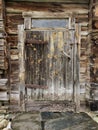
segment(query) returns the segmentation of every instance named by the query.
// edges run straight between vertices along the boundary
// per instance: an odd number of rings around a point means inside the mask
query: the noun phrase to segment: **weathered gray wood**
[[[7,7],[6,9],[7,13],[18,14],[25,12],[27,12],[27,8],[28,10],[28,12],[37,11],[53,12],[58,12],[58,13],[62,12],[69,13],[73,13],[73,12],[78,14],[81,15],[79,14],[84,15],[84,14],[87,15],[88,13],[88,5],[86,5],[76,4],[78,5],[74,4],[74,3],[69,6],[68,4],[63,4],[59,3],[56,7],[55,4],[47,3],[43,4],[39,3],[40,4],[36,3],[24,2],[25,3],[21,2],[20,3],[18,2],[7,2]],[[9,25],[10,30],[12,26],[13,27],[16,28],[14,23],[12,23],[10,27]],[[85,20],[87,20],[86,17]],[[84,19],[81,20],[84,21]],[[21,22],[21,19],[20,20]]]
[[[79,35],[80,32],[77,30],[75,29],[80,29],[79,28],[79,25],[78,28],[75,27],[75,22],[73,26],[75,30],[76,31],[76,35],[75,35],[75,31],[74,34],[74,39],[73,50],[74,48],[73,55],[73,85],[74,89],[73,87],[74,93],[73,91],[74,97],[74,101],[76,104],[76,111],[79,111],[80,109],[80,91],[79,76],[79,59],[78,44],[76,44],[80,41],[78,39],[79,36],[80,37],[80,33]],[[76,36],[77,34],[78,37],[77,37]]]
[[[19,85],[19,97],[20,95],[19,99],[20,97],[19,101],[19,105],[20,105],[22,110],[24,111],[25,109],[25,65],[24,61],[25,63],[24,52],[24,46],[25,48],[24,39],[25,38],[24,31],[24,25],[18,25],[18,42],[19,56],[19,80],[20,78]]]
[[[38,18],[70,18],[68,17],[72,14],[69,13],[61,12],[59,13],[60,12],[57,13],[53,12],[49,12],[39,11],[41,12],[37,11],[32,11],[34,12],[23,12],[23,17],[26,18],[24,17]]]
[[[8,81],[8,79],[0,79],[0,84],[6,84]]]
[[[0,101],[8,101],[9,99],[9,97],[6,91],[5,92],[1,91],[3,92],[0,91]]]
[[[1,86],[0,84],[0,91],[6,91],[7,90],[7,86],[3,85]]]
[[[29,39],[29,37],[31,38],[37,34],[43,34],[42,37],[42,39],[44,35],[44,40],[48,40],[47,41],[48,44],[44,45],[40,44],[27,44],[26,49],[26,73],[26,83],[31,84],[26,88],[31,88],[33,89],[32,93],[29,89],[28,91],[30,96],[30,93],[34,94],[33,95],[33,101],[34,99],[38,100],[38,96],[39,97],[45,100],[48,99],[53,100],[58,98],[58,100],[65,100],[65,96],[66,98],[66,100],[72,100],[73,90],[73,65],[71,60],[73,59],[73,52],[72,47],[71,47],[74,41],[73,28],[68,34],[69,30],[67,29],[63,30],[57,29],[52,30],[50,29],[45,31],[36,29],[36,31],[32,29],[32,32],[28,31],[26,32],[29,34],[27,38]],[[44,91],[41,86],[42,86],[42,82],[43,83],[47,84],[48,88]],[[68,53],[69,57],[67,57],[62,53],[64,52]],[[47,59],[47,67],[45,65],[45,59]],[[47,48],[42,46],[47,46],[48,48],[45,53],[45,48]],[[38,86],[36,89],[34,85],[33,85],[34,83],[38,85],[35,85]],[[65,66],[65,62],[67,67],[68,68],[63,67]],[[48,70],[43,69],[46,67],[47,69]],[[45,78],[43,81],[41,78]],[[41,57],[37,56],[40,54]],[[43,76],[43,75],[47,75],[44,77]],[[43,95],[43,98],[40,96]],[[41,53],[38,52],[41,51]],[[47,72],[47,73],[45,72],[46,70]],[[39,84],[40,81],[40,85],[37,84]],[[40,95],[38,94],[39,92],[40,94]],[[38,67],[40,66],[41,68]],[[65,75],[66,72],[66,77]],[[40,77],[40,79],[39,78],[37,77]],[[31,83],[32,81],[32,85]],[[47,92],[47,96],[46,94]]]
[[[31,29],[31,17],[25,17],[24,20],[24,29]]]

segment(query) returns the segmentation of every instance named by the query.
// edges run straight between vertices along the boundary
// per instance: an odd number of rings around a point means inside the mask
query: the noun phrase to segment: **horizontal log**
[[[86,0],[78,1],[80,0],[73,0],[75,1],[71,0],[29,0],[27,1],[29,2],[46,2],[44,3],[51,2],[57,2],[61,3],[59,2],[63,3],[61,2],[66,3],[70,3],[71,5],[71,3],[84,4],[88,4],[89,2],[89,0],[84,1]],[[26,1],[28,0],[10,0],[8,1],[10,2],[19,1],[17,2]]]
[[[16,29],[18,24],[23,24],[24,22],[24,18],[23,20],[22,14],[16,14],[10,13],[9,15],[8,13],[6,17],[7,21],[6,21],[8,26],[9,23],[9,25],[12,24],[12,25],[16,25]]]
[[[16,46],[18,42],[18,35],[10,35],[12,34],[8,35],[7,40],[10,44],[12,47],[12,43],[11,45],[12,42],[14,46]]]
[[[0,51],[0,57],[4,57],[5,54],[4,51]]]
[[[0,56],[0,63],[4,62],[5,60],[5,56],[1,55]]]
[[[11,62],[11,66],[12,65],[15,67],[16,66],[20,63],[19,62],[18,60],[11,60],[10,64]]]
[[[8,68],[8,63],[6,62],[0,62],[0,69],[3,70],[7,70]]]
[[[19,65],[14,65],[16,66],[11,65],[11,75],[14,75],[15,73],[19,73]]]
[[[9,106],[5,105],[7,106],[0,106],[0,113],[6,113],[7,111],[5,110],[8,110]]]
[[[23,16],[25,19],[25,17],[38,18],[65,18],[65,17],[67,18],[71,15],[64,12],[63,14],[62,12],[58,13],[49,12],[39,11],[41,12],[37,11],[32,11],[34,12],[23,12]]]
[[[87,40],[87,36],[85,35],[81,35],[81,42],[83,40]]]
[[[80,74],[81,72],[84,73],[86,72],[86,68],[82,67],[80,69]]]
[[[5,39],[0,39],[0,46],[4,46],[4,45],[6,41]]]
[[[2,21],[0,21],[0,30],[4,30],[5,29],[4,24],[4,22]]]
[[[81,40],[81,51],[85,51],[85,50],[87,47],[87,41],[83,42]]]
[[[19,53],[18,49],[11,49],[10,52],[11,55],[15,55]]]
[[[2,84],[6,84],[8,81],[8,79],[0,79],[0,86]]]
[[[12,14],[7,14],[6,20],[7,18],[6,22],[7,26],[6,25],[6,30],[8,34],[17,34],[17,26],[24,23],[24,18],[23,20],[22,14],[14,14],[10,13]]]
[[[81,31],[81,35],[84,36],[84,35],[88,35],[88,31]]]
[[[3,85],[2,87],[0,84],[0,91],[6,91],[7,90],[7,86]]]
[[[5,50],[5,46],[0,46],[0,51],[1,51]]]
[[[9,99],[7,92],[0,92],[0,101],[8,101]]]
[[[47,89],[49,87],[46,86],[33,84],[25,84],[25,86],[26,88],[37,89],[37,88],[42,89]]]
[[[1,69],[5,70],[6,68],[5,67],[5,63],[4,62],[0,62],[0,69]]]
[[[19,59],[18,55],[11,55],[11,60],[18,60]]]
[[[93,27],[96,29],[98,29],[98,19],[97,21],[93,21]]]
[[[88,58],[85,56],[81,56],[80,58],[81,62],[82,60],[86,60]]]
[[[2,38],[2,39],[6,37],[6,34],[2,31],[4,30],[1,31],[0,29],[0,38]]]
[[[13,91],[19,91],[19,87],[18,83],[14,85],[11,84],[11,94],[12,92]]]
[[[5,58],[2,56],[0,56],[0,62],[4,62]]]
[[[82,43],[86,43],[87,41],[87,37],[81,37],[81,41]]]
[[[12,83],[12,81],[15,82],[17,82],[15,81],[19,82],[19,76],[17,75],[13,76],[15,75],[11,75],[11,79],[10,77]]]
[[[17,45],[13,45],[11,46],[10,44],[10,49],[17,49],[19,47]]]
[[[97,32],[92,34],[93,40],[98,41],[98,33]],[[96,43],[97,45],[98,43],[98,42]]]
[[[5,69],[5,64],[0,62],[0,69]]]
[[[18,34],[17,30],[17,26],[9,25],[11,26],[7,26],[6,29],[7,34],[15,34],[13,35]]]
[[[63,12],[65,11],[70,12],[77,11],[78,14],[79,12],[83,14],[83,12],[86,13],[84,12],[85,10],[87,14],[88,9],[88,5],[83,4],[81,5],[82,4],[77,4],[77,7],[75,3],[74,5],[74,1],[73,4],[70,4],[70,8],[69,10],[69,5],[59,3],[56,5],[52,3],[44,3],[46,4],[40,3],[29,2],[25,1],[27,2],[6,2],[6,11],[10,13],[18,13],[18,14],[23,12],[26,11],[26,12],[31,11],[36,11],[34,10],[39,11],[45,10],[43,11],[58,12]]]
[[[87,67],[87,63],[82,62],[81,64],[80,62],[80,70],[82,68],[86,68]]]
[[[76,21],[76,23],[80,23],[84,24],[85,21],[87,23],[88,22],[88,18],[77,18]]]
[[[98,58],[95,58],[94,61],[97,65],[98,63]]]
[[[25,17],[31,17],[31,18],[67,18],[71,16],[71,8],[70,11],[69,10],[66,10],[66,14],[65,11],[64,12],[49,12],[48,10],[46,13],[45,11],[41,11],[39,12],[39,11],[23,12],[23,16],[25,18]],[[84,10],[84,12],[83,13],[85,14],[86,13],[87,15],[88,11],[87,10]],[[77,14],[76,17],[77,17]],[[74,9],[75,10],[75,9]],[[73,11],[72,12],[73,12]],[[74,11],[75,12],[75,11]],[[81,12],[80,13],[81,13]]]
[[[10,97],[11,103],[12,104],[13,102],[13,104],[17,102],[18,104],[19,100],[19,91],[11,91]]]
[[[88,30],[88,26],[81,26],[81,31],[87,31]]]
[[[13,84],[18,83],[19,82],[19,78],[14,78],[16,79],[10,78],[10,82]]]
[[[98,62],[95,62],[93,66],[96,68],[98,68]],[[96,70],[96,69],[95,68],[95,70]],[[97,75],[97,77],[98,77],[98,76]]]

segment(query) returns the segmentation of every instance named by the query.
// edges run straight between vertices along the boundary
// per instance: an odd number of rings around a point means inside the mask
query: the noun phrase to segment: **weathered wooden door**
[[[26,34],[25,56],[26,62],[25,61],[26,69],[26,75],[25,82],[26,80],[27,93],[28,97],[29,97],[34,100],[72,100],[73,96],[73,51],[72,38],[74,41],[74,34],[72,35],[73,32],[68,30],[69,29],[57,29],[59,28],[52,29],[48,28],[50,29],[39,30],[41,31],[37,30],[27,31]]]
[[[26,13],[25,24],[25,31],[23,25],[22,27],[23,30],[21,32],[23,36],[25,33],[25,40],[21,38],[24,38],[20,36],[19,37],[19,44],[21,53],[20,58],[20,67],[22,66],[23,70],[20,69],[20,77],[22,76],[20,83],[20,95],[23,94],[23,98],[26,94],[27,99],[34,100],[61,100],[74,101],[78,106],[79,104],[79,97],[77,99],[77,96],[79,96],[79,72],[78,55],[78,50],[76,42],[76,38],[75,21],[73,21],[73,18],[68,18],[66,24],[68,26],[63,25],[63,20],[62,24],[58,24],[56,28],[56,21],[53,25],[53,27],[49,27],[49,23],[48,22],[48,27],[43,24],[43,27],[39,27],[42,25],[38,22],[39,20],[40,19],[35,20],[35,26],[34,24],[34,20],[32,21],[29,15],[29,17],[28,18]],[[56,14],[47,14],[53,17],[57,17]],[[25,43],[22,45],[23,41]],[[43,12],[41,15],[42,15],[43,18]],[[62,14],[61,17],[65,14]],[[33,22],[33,26],[31,26],[32,24]],[[37,26],[36,28],[36,24],[37,22]],[[35,18],[37,17],[38,18],[36,15]],[[60,21],[62,21],[61,18]],[[42,21],[45,22],[45,20]],[[20,101],[22,101],[21,98]],[[22,59],[21,57],[22,54]]]

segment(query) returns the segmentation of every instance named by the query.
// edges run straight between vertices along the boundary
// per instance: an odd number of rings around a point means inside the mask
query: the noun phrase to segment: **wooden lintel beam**
[[[30,16],[32,18],[62,18],[60,19],[64,18],[68,18],[73,15],[72,14],[72,13],[65,12],[67,13],[63,12],[57,12],[59,13],[53,12],[55,13],[51,12],[47,12],[41,11],[40,12],[38,11],[35,11],[31,12],[23,12],[23,17],[27,19],[28,18],[29,20]]]

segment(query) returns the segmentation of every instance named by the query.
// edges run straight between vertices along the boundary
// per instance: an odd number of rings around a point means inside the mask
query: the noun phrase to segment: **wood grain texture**
[[[19,104],[20,106],[23,111],[25,110],[25,102],[24,104],[25,96],[25,68],[24,59],[25,61],[24,56],[24,50],[25,46],[24,41],[25,37],[24,32],[24,25],[18,25],[18,42],[19,56],[19,81],[20,79],[19,86],[19,95],[20,99],[19,100]]]

